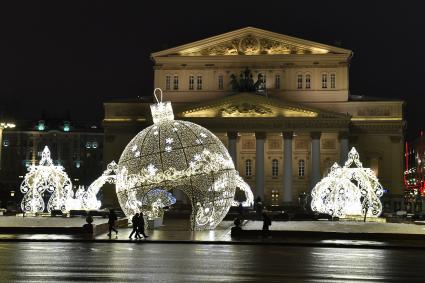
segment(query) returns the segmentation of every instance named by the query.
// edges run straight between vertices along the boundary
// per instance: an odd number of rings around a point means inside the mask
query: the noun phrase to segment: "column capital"
[[[342,131],[338,132],[338,138],[339,140],[344,139],[348,139],[349,137],[349,131]]]
[[[321,137],[321,132],[319,131],[313,131],[315,132],[310,132],[310,135],[312,139],[320,139]]]
[[[293,132],[291,131],[284,131],[283,133],[282,131],[283,138],[286,139],[292,139],[293,137]]]
[[[227,137],[230,139],[236,139],[238,136],[238,132],[233,131],[231,132],[227,132]]]
[[[266,139],[266,133],[264,132],[256,132],[255,135],[256,139]]]

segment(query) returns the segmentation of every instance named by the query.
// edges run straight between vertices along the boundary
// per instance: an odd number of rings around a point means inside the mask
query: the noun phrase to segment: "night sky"
[[[70,111],[72,119],[100,121],[103,116],[102,102],[107,100],[151,95],[153,87],[153,73],[150,53],[248,26],[256,27],[288,35],[332,45],[339,40],[343,47],[354,51],[350,72],[350,88],[352,94],[405,100],[408,137],[416,136],[422,125],[423,103],[425,75],[423,69],[425,65],[425,1],[369,1],[363,4],[355,3],[360,1],[282,1],[198,1],[190,4],[185,1],[116,1],[112,2],[90,1],[8,1],[13,4],[0,3],[0,110],[3,116],[13,115],[15,119],[38,119],[44,109],[51,117],[61,117]]]

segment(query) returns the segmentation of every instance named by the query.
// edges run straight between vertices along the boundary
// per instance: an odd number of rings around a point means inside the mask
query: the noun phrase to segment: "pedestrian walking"
[[[255,201],[254,204],[255,209],[256,211],[256,215],[258,220],[261,219],[261,216],[263,212],[264,207],[262,201],[261,197],[258,196]]]
[[[115,209],[110,209],[109,217],[108,221],[109,229],[109,233],[107,234],[110,238],[111,237],[111,233],[113,230],[116,234],[117,236],[118,232],[115,227],[115,223],[117,220],[117,216],[114,210]]]
[[[141,239],[142,237],[140,235],[138,227],[139,225],[140,219],[140,215],[141,214],[137,213],[132,217],[132,223],[133,229],[130,235],[129,236],[130,240],[132,237],[134,233],[136,239]]]
[[[148,238],[149,236],[146,235],[144,229],[145,231],[145,224],[144,217],[142,212],[140,212],[139,220],[138,222],[137,229],[138,227],[138,232],[143,235],[144,238]]]
[[[270,218],[265,211],[264,213],[263,211],[263,225],[262,229],[263,233],[264,236],[268,236],[270,234],[269,229],[269,225],[270,227],[272,223]]]

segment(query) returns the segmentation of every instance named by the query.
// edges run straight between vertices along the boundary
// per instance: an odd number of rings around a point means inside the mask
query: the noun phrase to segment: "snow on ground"
[[[273,221],[270,230],[287,231],[305,231],[328,232],[364,233],[388,233],[411,234],[425,234],[425,225],[408,224],[400,223],[387,223],[365,222],[360,222],[348,221],[349,222],[338,221]],[[262,221],[248,221],[243,227],[244,230],[262,230]]]
[[[11,216],[0,216],[0,227],[80,227],[86,223],[85,217],[74,217],[70,218],[60,217],[33,217]],[[108,221],[107,219],[94,217],[94,224],[99,224],[104,223]]]

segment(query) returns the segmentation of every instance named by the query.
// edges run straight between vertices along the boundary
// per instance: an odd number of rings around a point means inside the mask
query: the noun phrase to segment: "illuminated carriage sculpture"
[[[22,193],[25,193],[21,203],[21,208],[23,212],[29,212],[33,213],[42,212],[45,210],[45,204],[43,199],[43,195],[46,191],[52,193],[47,205],[47,211],[57,210],[66,211],[66,203],[69,198],[72,198],[73,194],[72,184],[70,179],[62,166],[58,166],[54,165],[50,155],[50,150],[45,145],[39,165],[33,165],[29,166],[28,171],[21,185],[20,189]]]
[[[335,163],[331,168],[329,174],[320,181],[313,189],[311,194],[312,198],[311,207],[313,211],[315,211],[343,218],[349,216],[358,216],[366,214],[369,217],[378,217],[382,212],[382,205],[380,198],[383,194],[383,189],[377,177],[371,169],[363,167],[356,149],[353,147],[349,153],[348,158],[343,167]]]
[[[186,121],[174,120],[174,115],[170,102],[162,102],[162,91],[160,102],[156,96],[158,103],[151,105],[151,110],[154,124],[144,129],[132,139],[123,152],[119,161],[116,184],[116,189],[119,202],[126,216],[130,217],[141,210],[147,215],[152,214],[152,205],[156,198],[147,201],[152,191],[158,189],[169,191],[173,189],[181,189],[192,202],[191,229],[196,230],[214,229],[222,220],[227,213],[234,200],[235,191],[238,185],[243,185],[227,150],[219,139],[208,130],[196,124]],[[251,189],[242,188],[248,200],[245,204],[252,204],[253,198]]]
[[[54,165],[50,154],[50,150],[45,145],[39,165],[32,165],[28,168],[28,172],[25,176],[20,189],[22,193],[25,193],[21,203],[21,208],[23,212],[36,213],[44,212],[45,206],[43,195],[47,192],[52,193],[47,204],[47,211],[58,210],[65,212],[72,210],[95,210],[100,208],[101,203],[96,196],[102,186],[106,183],[115,183],[117,165],[114,161],[107,165],[107,170],[86,189],[82,186],[74,193],[72,183],[70,179],[62,166]]]

